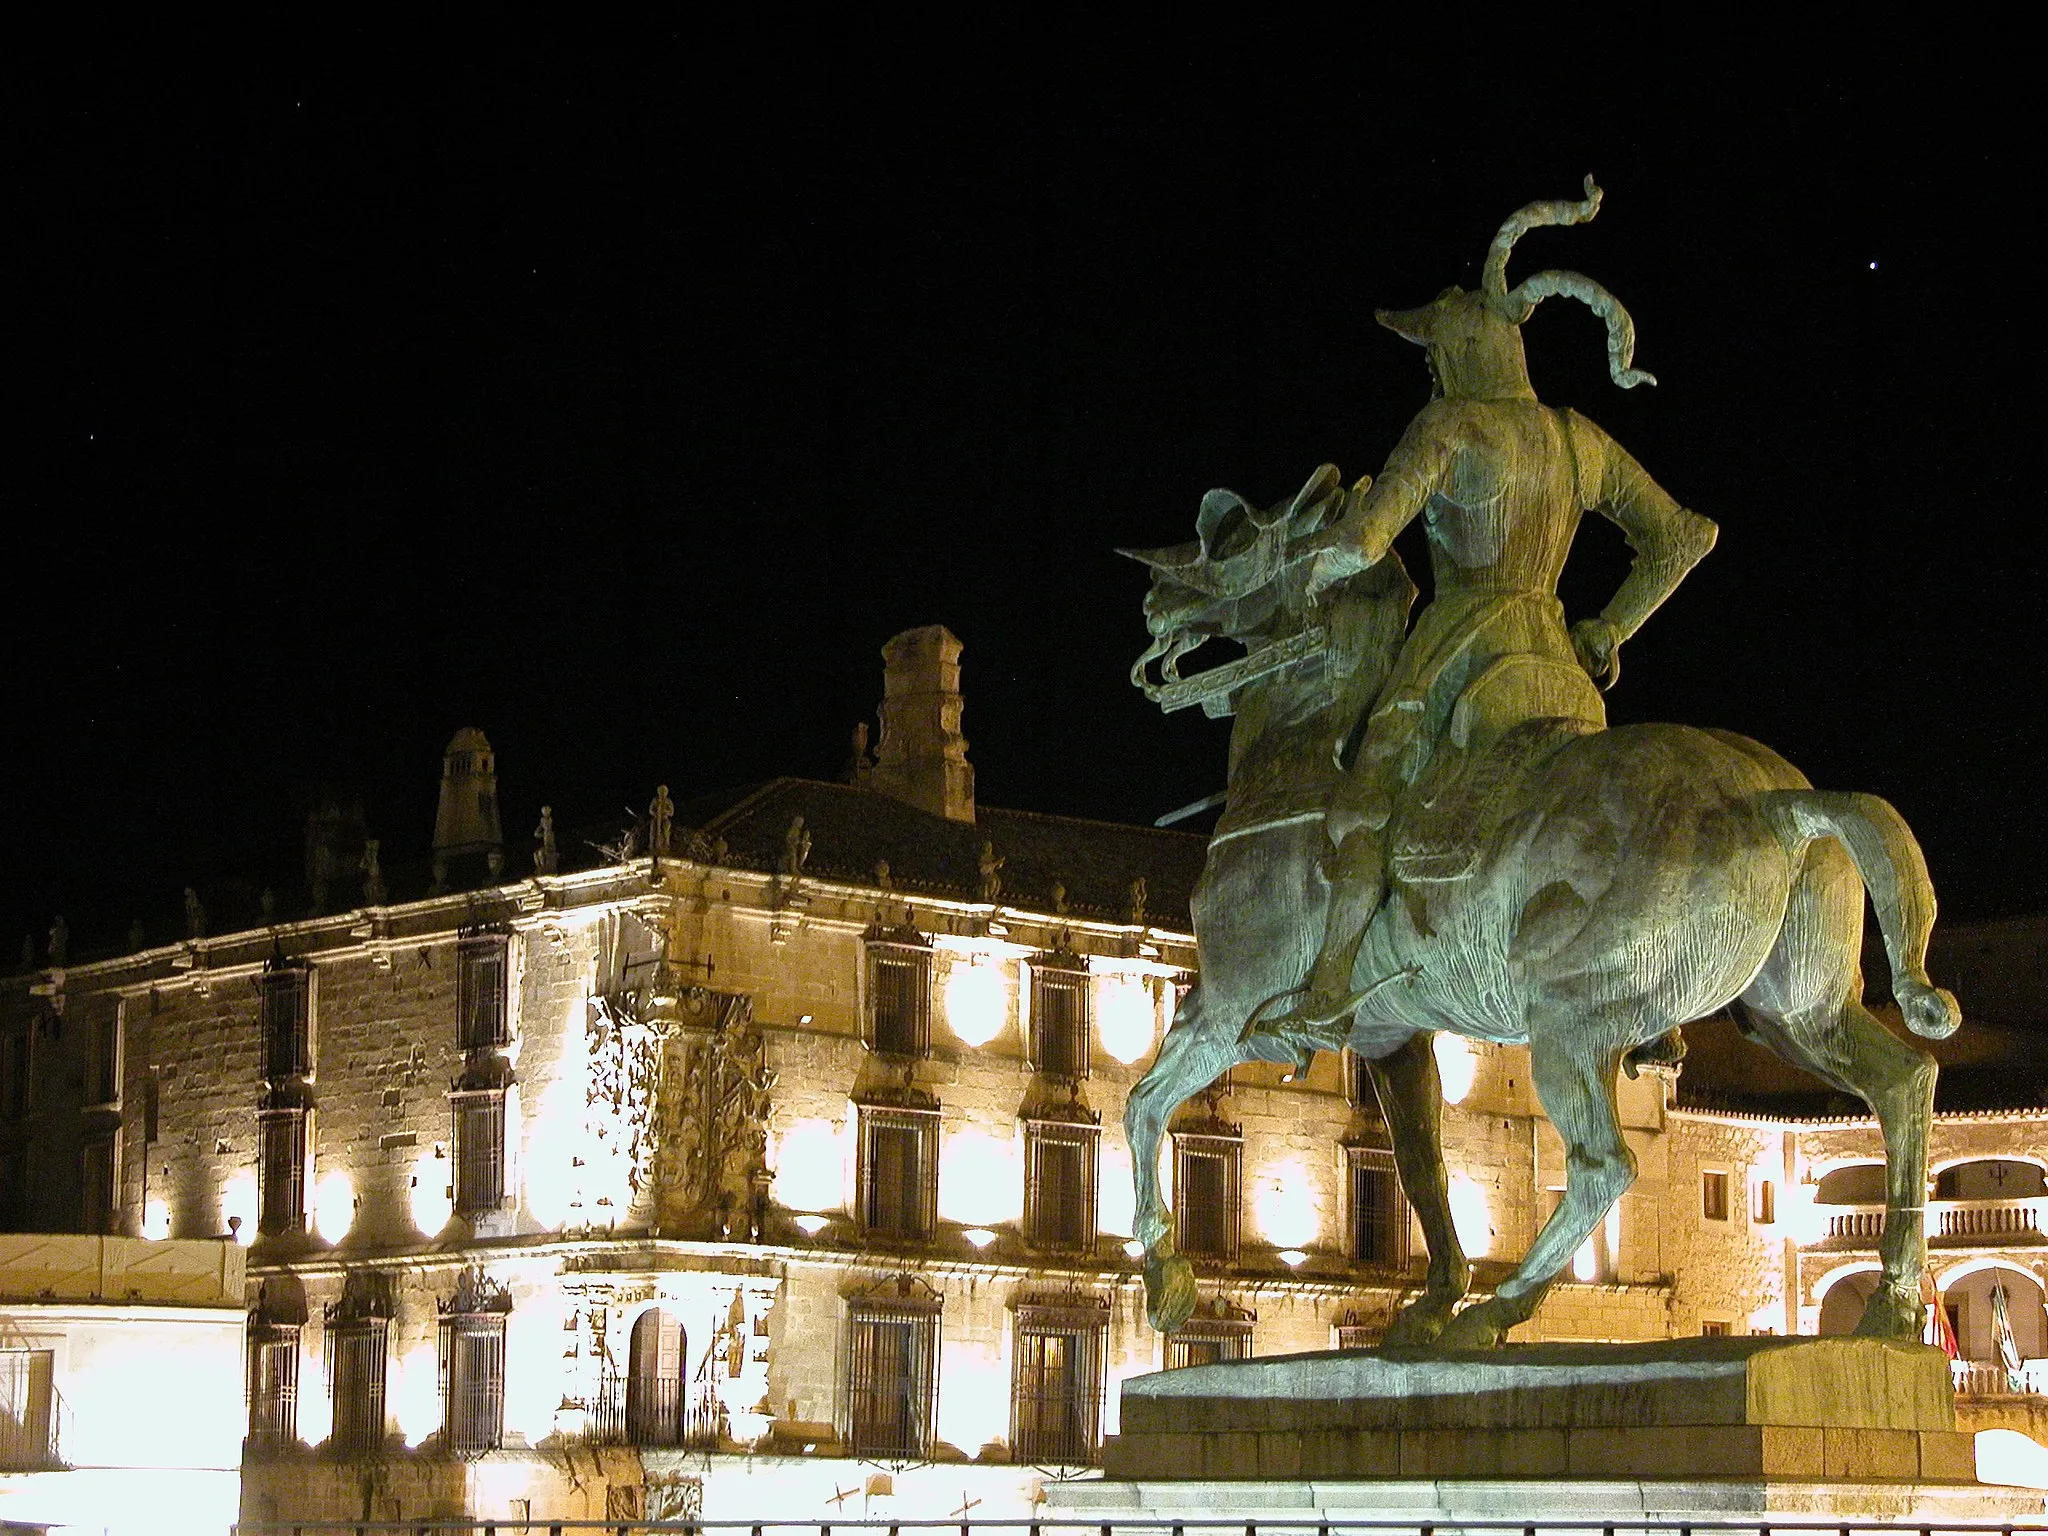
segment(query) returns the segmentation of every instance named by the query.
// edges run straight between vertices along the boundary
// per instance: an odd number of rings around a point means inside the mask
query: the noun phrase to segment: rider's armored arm
[[[1311,594],[1383,560],[1397,535],[1421,512],[1446,475],[1451,446],[1435,412],[1426,408],[1409,426],[1377,479],[1346,494],[1343,516],[1315,540],[1319,548],[1310,585]]]
[[[1631,571],[1599,617],[1614,629],[1618,643],[1631,637],[1714,545],[1718,531],[1716,523],[1677,504],[1624,449],[1585,418],[1572,411],[1571,428],[1580,471],[1582,495],[1589,505],[1621,527],[1635,555]]]

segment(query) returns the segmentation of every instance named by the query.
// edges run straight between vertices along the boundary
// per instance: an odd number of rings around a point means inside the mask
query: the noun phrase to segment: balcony
[[[1926,1206],[1928,1242],[1956,1246],[2024,1246],[2043,1242],[2043,1214],[2048,1198],[2034,1197],[2014,1199],[1932,1201]],[[1829,1248],[1874,1248],[1882,1234],[1885,1208],[1881,1205],[1834,1206],[1819,1205],[1814,1208],[1823,1221],[1822,1239]]]
[[[604,1378],[592,1407],[585,1438],[591,1443],[651,1447],[718,1447],[724,1422],[723,1409],[708,1388],[692,1392],[692,1384],[674,1375],[615,1375]]]
[[[2019,1385],[2015,1387],[2002,1363],[1996,1361],[1957,1359],[1950,1363],[1956,1393],[1960,1396],[1981,1397],[2025,1397],[2048,1396],[2048,1359],[2023,1360],[2019,1376]]]

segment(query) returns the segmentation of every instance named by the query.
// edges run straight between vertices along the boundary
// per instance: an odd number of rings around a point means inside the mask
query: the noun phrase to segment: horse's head
[[[1179,681],[1179,660],[1211,639],[1251,640],[1275,633],[1277,620],[1306,607],[1302,577],[1308,552],[1299,543],[1324,527],[1337,510],[1343,485],[1335,466],[1323,465],[1293,499],[1265,508],[1256,507],[1234,492],[1218,489],[1204,495],[1197,517],[1197,540],[1164,548],[1119,550],[1149,567],[1153,578],[1142,608],[1151,642],[1131,668],[1132,683],[1156,699],[1159,690],[1150,670],[1156,660],[1165,682]]]

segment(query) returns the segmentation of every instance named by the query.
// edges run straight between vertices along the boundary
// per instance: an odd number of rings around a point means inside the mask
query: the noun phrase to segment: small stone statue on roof
[[[380,840],[372,838],[365,841],[364,850],[359,866],[363,876],[363,899],[366,906],[384,905],[388,897],[380,861]]]
[[[48,955],[50,968],[61,969],[66,965],[68,953],[68,925],[62,915],[57,915],[53,919],[48,935]]]
[[[263,924],[267,925],[275,924],[277,913],[277,899],[275,891],[270,886],[265,886],[260,893],[259,900]]]
[[[183,899],[186,939],[197,940],[205,937],[207,926],[206,910],[195,889],[189,886],[184,889]]]
[[[1001,872],[1007,861],[1005,857],[996,854],[992,842],[985,841],[980,852],[978,863],[978,899],[984,903],[994,903],[999,899],[1003,888]]]
[[[874,877],[877,887],[884,891],[894,891],[892,868],[888,860],[882,859],[877,861],[874,867]]]
[[[141,950],[146,944],[146,934],[140,918],[131,921],[127,933],[127,948],[132,952]]]
[[[649,853],[657,859],[670,854],[675,810],[668,787],[663,783],[657,787],[656,794],[648,809],[649,827]]]
[[[1063,881],[1056,879],[1052,882],[1051,893],[1052,909],[1055,915],[1065,915],[1069,908],[1067,888]]]
[[[1128,889],[1129,905],[1129,920],[1134,925],[1143,926],[1146,922],[1147,908],[1149,892],[1147,879],[1141,875],[1132,880]]]
[[[797,814],[792,820],[785,834],[782,864],[782,874],[795,879],[803,874],[812,848],[812,836],[805,823],[803,816]]]
[[[863,721],[853,727],[851,737],[852,755],[841,775],[841,781],[856,787],[867,787],[870,783],[874,767],[873,759],[869,752],[870,731],[867,722]]]
[[[551,875],[557,873],[559,858],[552,808],[548,805],[542,805],[539,822],[534,830],[533,866],[536,875]]]

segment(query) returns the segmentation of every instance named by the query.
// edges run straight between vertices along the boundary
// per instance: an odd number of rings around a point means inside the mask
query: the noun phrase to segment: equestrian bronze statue
[[[1542,405],[1529,383],[1519,326],[1546,297],[1578,298],[1606,321],[1611,378],[1622,388],[1655,381],[1633,367],[1634,326],[1615,298],[1579,273],[1544,272],[1508,288],[1508,255],[1528,229],[1591,220],[1602,196],[1589,177],[1584,200],[1534,203],[1508,219],[1490,246],[1477,292],[1452,287],[1418,310],[1378,313],[1381,324],[1425,348],[1435,389],[1377,477],[1347,487],[1327,464],[1291,500],[1262,509],[1225,490],[1204,497],[1193,544],[1131,553],[1151,567],[1147,648],[1132,677],[1160,706],[1233,716],[1226,800],[1192,904],[1201,974],[1126,1109],[1151,1320],[1169,1331],[1190,1316],[1196,1289],[1156,1178],[1160,1142],[1175,1109],[1237,1062],[1266,1059],[1304,1070],[1315,1050],[1352,1049],[1373,1083],[1430,1256],[1426,1282],[1387,1332],[1388,1345],[1493,1346],[1534,1312],[1546,1289],[1636,1176],[1615,1112],[1616,1072],[1682,1055],[1682,1025],[1726,1009],[1750,1037],[1872,1107],[1889,1160],[1882,1279],[1858,1326],[1862,1333],[1917,1338],[1922,1325],[1923,1208],[1935,1065],[1865,1009],[1859,963],[1865,891],[1877,912],[1906,1026],[1937,1039],[1959,1027],[1957,1003],[1924,970],[1935,900],[1921,852],[1899,814],[1877,796],[1818,791],[1770,749],[1725,731],[1662,724],[1607,727],[1600,686],[1616,681],[1621,648],[1714,544],[1715,525],[1675,503],[1610,436],[1575,411]],[[1567,1191],[1517,1267],[1492,1295],[1462,1309],[1470,1274],[1450,1216],[1432,1038],[1436,1031],[1528,1047],[1536,1091],[1567,1149]],[[1591,510],[1619,524],[1634,551],[1633,568],[1603,613],[1568,626],[1555,589],[1582,515]],[[1418,517],[1426,528],[1435,593],[1411,627],[1415,590],[1391,543]],[[1243,658],[1183,677],[1179,662],[1212,638],[1242,642]]]

